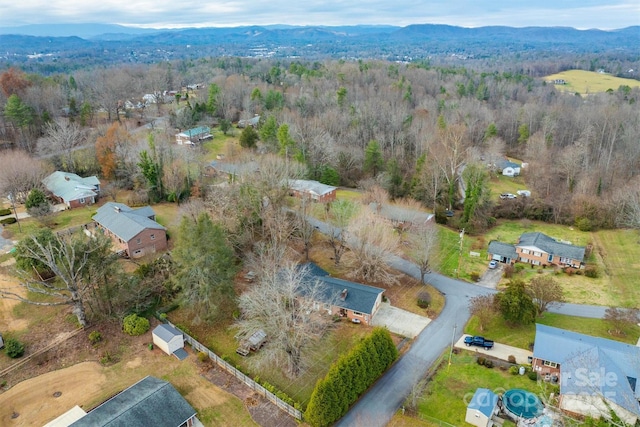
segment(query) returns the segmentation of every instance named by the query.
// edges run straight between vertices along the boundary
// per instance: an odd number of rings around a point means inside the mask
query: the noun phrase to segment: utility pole
[[[12,193],[9,193],[8,197],[12,204],[12,206],[16,220],[16,221],[18,225],[19,231],[21,234],[21,227],[17,213],[16,209],[15,204],[14,198]]]
[[[463,240],[465,231],[464,227],[460,232],[459,237],[460,237],[459,242],[459,256],[458,265],[456,271],[456,277],[459,278],[459,273],[461,268],[462,256],[463,244]]]
[[[455,335],[457,328],[457,324],[458,323],[454,324],[454,328],[452,334],[450,350],[448,365],[448,367],[447,369],[448,371],[451,365],[452,353],[453,352]]]

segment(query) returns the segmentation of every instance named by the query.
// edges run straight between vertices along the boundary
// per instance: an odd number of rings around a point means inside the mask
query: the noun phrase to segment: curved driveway
[[[464,326],[470,318],[468,305],[471,298],[481,295],[496,293],[497,291],[444,276],[437,273],[425,274],[425,279],[445,296],[445,305],[440,315],[423,330],[405,354],[373,385],[335,426],[345,427],[358,426],[366,427],[385,426],[400,407],[416,382],[422,378],[445,350],[462,336]],[[577,305],[573,304],[557,304],[549,309],[551,312],[585,317],[602,318],[607,307]],[[394,256],[389,263],[391,267],[418,279],[420,278],[419,268],[410,261]],[[330,228],[326,224],[314,218],[308,218],[310,223],[323,233],[328,235]]]

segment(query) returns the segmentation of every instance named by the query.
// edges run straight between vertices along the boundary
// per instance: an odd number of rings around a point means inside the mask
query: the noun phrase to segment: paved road
[[[400,407],[416,382],[423,377],[447,347],[451,345],[463,335],[463,328],[470,316],[468,305],[470,299],[476,296],[497,293],[495,289],[479,286],[434,273],[427,273],[424,279],[446,296],[445,305],[440,315],[423,330],[410,348],[399,361],[395,363],[349,411],[335,426],[346,427],[359,426],[368,427],[385,426]],[[556,313],[598,318],[604,317],[605,307],[584,306],[573,304],[559,304],[548,310]],[[399,257],[393,257],[390,262],[390,266],[406,274],[419,279],[420,275],[419,268],[411,262]],[[308,219],[320,232],[327,234],[331,231],[328,225],[314,218]]]

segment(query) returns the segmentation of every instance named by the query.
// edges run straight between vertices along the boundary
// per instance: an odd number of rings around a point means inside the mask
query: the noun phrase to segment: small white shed
[[[152,331],[153,341],[154,345],[155,345],[166,353],[172,355],[177,351],[184,347],[184,339],[183,335],[180,331],[168,324],[160,324]]]
[[[488,427],[493,424],[492,417],[498,413],[498,395],[494,393],[490,390],[485,388],[478,388],[475,393],[470,403],[468,404],[465,419],[466,422],[477,427]]]

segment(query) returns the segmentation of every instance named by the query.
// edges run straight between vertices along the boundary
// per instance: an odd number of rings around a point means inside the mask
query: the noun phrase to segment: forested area
[[[140,150],[147,151],[152,162],[161,163],[174,173],[198,162],[170,151],[172,132],[157,136],[150,146],[140,146],[118,122],[125,117],[134,117],[141,124],[168,113],[172,127],[183,130],[200,123],[228,128],[228,123],[261,115],[257,135],[261,149],[306,163],[309,178],[340,185],[365,187],[376,183],[387,189],[392,198],[411,196],[434,210],[460,208],[459,179],[471,180],[473,207],[465,207],[461,225],[480,232],[501,217],[519,217],[571,224],[581,219],[587,228],[636,225],[640,164],[640,128],[637,102],[640,89],[623,86],[604,93],[581,95],[558,92],[554,86],[524,74],[489,70],[483,72],[464,68],[366,61],[291,62],[233,58],[222,58],[80,71],[72,75],[38,76],[11,69],[0,75],[0,105],[4,105],[0,137],[5,145],[33,153],[53,153],[58,167],[75,172],[99,173],[128,188],[141,187],[156,193],[152,199],[180,199],[192,191],[193,182],[184,183],[189,174],[156,177],[145,175],[144,167],[138,167]],[[496,205],[489,200],[486,184],[495,163],[507,155],[527,163],[524,176],[535,197]],[[143,108],[131,108],[146,94],[153,94],[155,102]],[[96,150],[92,155],[73,154],[75,146],[84,144]],[[200,88],[190,94],[179,89],[196,84]],[[172,89],[179,94],[165,96]]]

